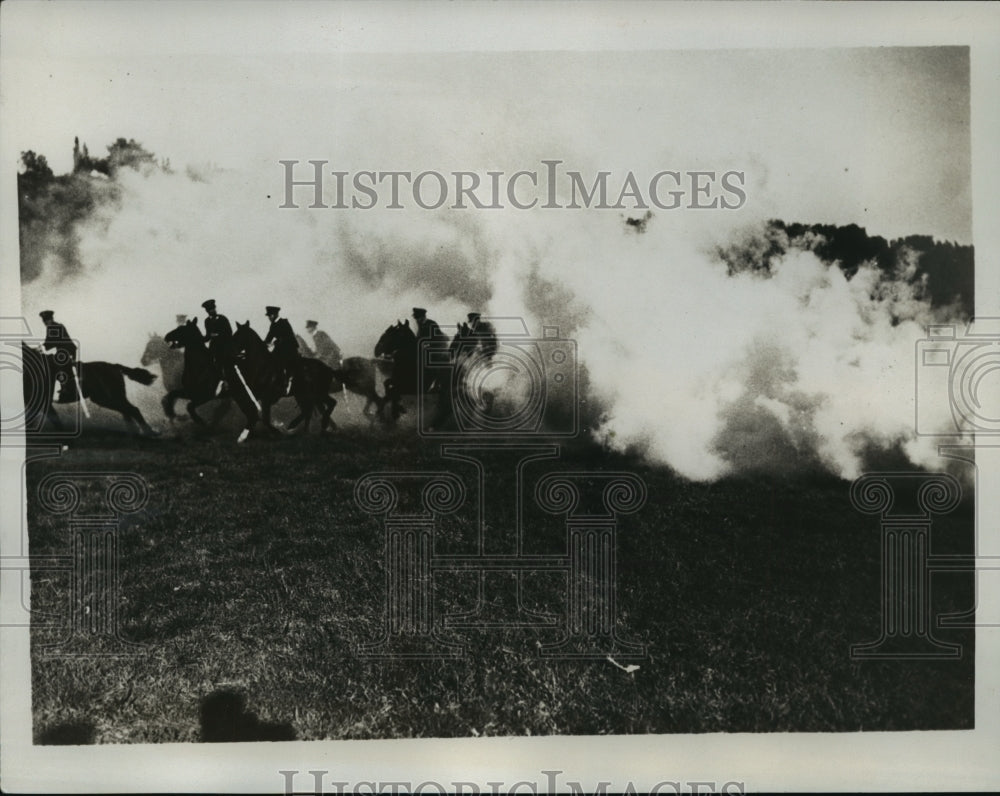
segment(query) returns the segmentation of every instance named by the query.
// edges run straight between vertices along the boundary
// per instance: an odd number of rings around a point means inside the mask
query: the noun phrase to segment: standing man
[[[65,326],[54,320],[54,311],[46,310],[39,314],[46,327],[46,336],[42,345],[43,353],[53,357],[57,394],[53,400],[67,402],[72,401],[79,391],[79,375],[76,365],[77,346],[70,337]]]
[[[276,306],[266,306],[265,311],[270,323],[269,331],[265,339],[266,344],[273,347],[272,349],[282,368],[284,377],[288,380],[285,395],[291,395],[293,378],[298,375],[300,362],[296,336],[288,320],[279,317],[280,308]]]
[[[306,324],[306,329],[312,339],[317,358],[325,364],[334,369],[340,368],[342,364],[341,352],[339,348],[329,335],[323,331],[318,329],[318,322],[310,319]]]
[[[205,334],[204,338],[208,344],[208,349],[221,378],[216,390],[216,395],[221,394],[235,361],[235,355],[232,342],[233,333],[231,324],[227,318],[217,312],[215,299],[210,299],[203,302],[202,307],[206,310],[207,316],[205,320]]]

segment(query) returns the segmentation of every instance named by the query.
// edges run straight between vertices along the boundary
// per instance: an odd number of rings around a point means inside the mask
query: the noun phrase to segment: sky
[[[101,14],[85,6],[78,15],[63,7],[61,25],[46,33],[40,46],[14,42],[5,59],[4,104],[12,149],[42,152],[58,174],[69,169],[73,136],[79,136],[99,156],[116,137],[133,138],[174,165],[206,162],[280,179],[278,159],[328,159],[343,168],[473,170],[534,168],[542,157],[558,157],[582,170],[739,169],[749,174],[746,214],[824,223],[857,223],[888,238],[917,233],[971,243],[969,56],[966,47],[652,51],[391,53],[297,51],[286,33],[287,50],[249,45],[241,55],[179,50],[176,25],[157,31],[149,21],[133,33],[149,47],[108,47],[105,40],[116,21],[126,29],[136,20],[100,5]]]

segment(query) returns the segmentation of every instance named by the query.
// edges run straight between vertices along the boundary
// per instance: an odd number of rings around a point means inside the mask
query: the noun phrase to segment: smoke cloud
[[[831,232],[762,221],[746,225],[746,215],[665,213],[644,220],[640,235],[621,215],[606,211],[507,212],[278,209],[276,171],[121,170],[110,184],[104,177],[75,176],[74,192],[89,184],[93,201],[84,211],[32,227],[22,241],[23,306],[30,318],[48,307],[81,341],[82,357],[136,364],[150,332],[167,332],[177,312],[203,318],[200,302],[213,297],[224,315],[264,329],[264,305],[278,304],[300,334],[307,318],[315,318],[348,355],[370,355],[381,330],[421,305],[450,333],[467,312],[524,317],[533,333],[551,324],[576,340],[588,390],[587,401],[602,410],[588,431],[612,449],[634,449],[692,479],[714,479],[731,472],[816,468],[850,479],[860,473],[870,450],[902,450],[917,465],[936,459],[934,445],[914,434],[915,346],[929,323],[962,320],[969,296],[936,293],[918,247],[888,245],[850,264],[831,256]],[[951,422],[942,403],[940,426]]]

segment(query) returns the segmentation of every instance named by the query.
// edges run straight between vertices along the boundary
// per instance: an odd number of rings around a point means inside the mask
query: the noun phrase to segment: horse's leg
[[[51,422],[56,431],[60,432],[64,430],[64,426],[60,417],[54,407],[53,403],[49,400],[47,407],[44,411],[43,424],[44,426],[44,420],[47,419]]]
[[[190,400],[187,405],[187,413],[193,421],[201,427],[207,427],[207,425],[203,418],[196,412],[196,408],[206,402],[205,400]]]
[[[88,398],[96,404],[120,413],[128,426],[135,424],[145,435],[154,436],[158,435],[147,423],[138,408],[128,401],[125,385],[125,377],[120,369],[115,369],[110,374],[102,370],[93,370],[89,389],[85,388],[79,398],[81,402]]]
[[[296,398],[296,403],[299,413],[295,419],[288,425],[288,431],[293,431],[298,425],[304,421],[303,434],[308,434],[310,424],[314,407],[313,403],[309,399],[300,400]]]
[[[256,425],[260,417],[255,406],[250,406],[245,408],[241,407],[246,417],[246,423],[243,429],[240,433],[237,439],[238,443],[243,443],[250,435],[253,429]]]
[[[382,409],[381,399],[377,395],[371,392],[362,393],[366,400],[362,412],[363,416],[369,420],[369,424],[373,425],[377,419],[381,419]]]
[[[300,409],[300,410],[296,417],[289,423],[288,428],[288,432],[294,431],[305,418],[305,413]]]
[[[454,415],[453,404],[453,390],[454,384],[450,375],[442,383],[439,390],[437,404],[432,421],[432,428],[439,429],[443,428],[450,423]]]
[[[164,397],[161,402],[165,415],[172,423],[176,418],[175,403],[178,398],[182,397],[184,393],[183,389],[178,388],[169,391]]]
[[[403,404],[401,394],[394,394],[392,402],[392,421],[394,422],[398,421],[399,417],[407,412]]]
[[[130,402],[127,397],[123,377],[120,372],[116,372],[117,380],[112,379],[110,384],[106,385],[107,393],[86,391],[81,399],[89,398],[99,405],[120,412],[127,426],[136,425],[142,434],[149,436],[158,436],[158,432],[154,431],[145,420],[139,409]]]
[[[321,433],[324,432],[329,428],[336,429],[336,423],[332,418],[332,414],[337,404],[337,400],[331,396],[326,396],[323,405],[323,409],[321,413]]]
[[[218,404],[214,410],[209,424],[213,427],[217,426],[221,419],[230,407],[232,400],[226,393],[223,393]]]
[[[281,430],[272,423],[271,412],[273,404],[269,402],[262,402],[262,418],[266,428],[272,431],[272,432],[281,433]]]
[[[313,413],[316,406],[313,401],[309,400],[301,409],[305,419],[304,421],[303,434],[307,436],[311,424]]]
[[[384,386],[385,390],[385,402],[379,416],[383,416],[385,407],[389,406],[389,417],[387,422],[394,423],[402,412],[398,412],[400,399],[397,393],[394,384],[391,379],[386,381]]]
[[[237,442],[242,443],[248,438],[260,418],[257,405],[244,396],[242,400],[238,398],[236,400],[240,409],[244,414],[247,422],[238,437]]]
[[[62,421],[54,407],[53,395],[54,389],[54,380],[42,384],[44,404],[42,408],[37,412],[32,414],[29,420],[26,416],[26,426],[35,420],[36,417],[41,416],[41,423],[37,430],[42,431],[47,420],[51,423],[54,429],[58,432],[62,432],[64,428]],[[26,398],[25,403],[26,412],[32,401]]]
[[[123,407],[120,407],[119,410],[126,422],[131,421],[136,424],[144,435],[149,436],[159,436],[159,433],[150,427],[146,421],[138,408],[126,400]]]
[[[287,428],[289,432],[294,431],[305,419],[306,423],[305,431],[308,432],[308,421],[312,410],[310,404],[302,399],[298,396],[293,397],[298,413],[294,419],[289,424]]]

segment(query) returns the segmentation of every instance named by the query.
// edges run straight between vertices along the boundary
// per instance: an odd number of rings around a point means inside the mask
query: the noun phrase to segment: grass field
[[[227,739],[339,739],[566,734],[894,730],[971,728],[974,720],[974,633],[939,629],[938,638],[963,645],[962,659],[949,661],[851,661],[850,644],[877,639],[880,623],[880,549],[878,519],[852,510],[846,481],[823,475],[733,477],[713,483],[693,483],[633,457],[609,454],[578,441],[564,447],[561,461],[540,463],[537,469],[600,469],[635,472],[647,482],[650,500],[638,513],[622,518],[618,544],[618,606],[622,637],[645,644],[649,655],[630,673],[607,661],[543,660],[537,647],[553,640],[551,628],[448,631],[468,643],[469,655],[457,660],[373,660],[357,657],[358,646],[379,636],[386,604],[382,527],[354,504],[354,482],[368,471],[451,469],[467,480],[470,470],[440,457],[438,447],[407,432],[350,426],[328,436],[259,438],[237,447],[230,433],[206,437],[189,431],[151,441],[109,431],[84,433],[61,456],[28,465],[30,552],[34,555],[65,555],[71,540],[68,519],[45,511],[33,497],[42,478],[57,471],[135,472],[149,483],[149,504],[122,520],[118,537],[121,634],[136,645],[132,655],[108,657],[105,637],[77,640],[91,656],[64,657],[42,645],[59,634],[38,626],[33,632],[33,704],[35,743],[146,743]],[[935,552],[970,551],[973,543],[972,502],[968,496],[956,511],[934,521]],[[968,609],[974,600],[970,576],[950,573],[933,577],[934,613]],[[38,572],[32,578],[33,611],[65,615],[69,575]],[[472,605],[468,576],[445,574],[436,578],[441,605],[461,611]],[[556,614],[566,608],[560,578],[540,574],[526,598]],[[441,545],[466,545],[471,519],[460,510],[438,537]],[[533,538],[540,550],[559,537],[551,525]]]

